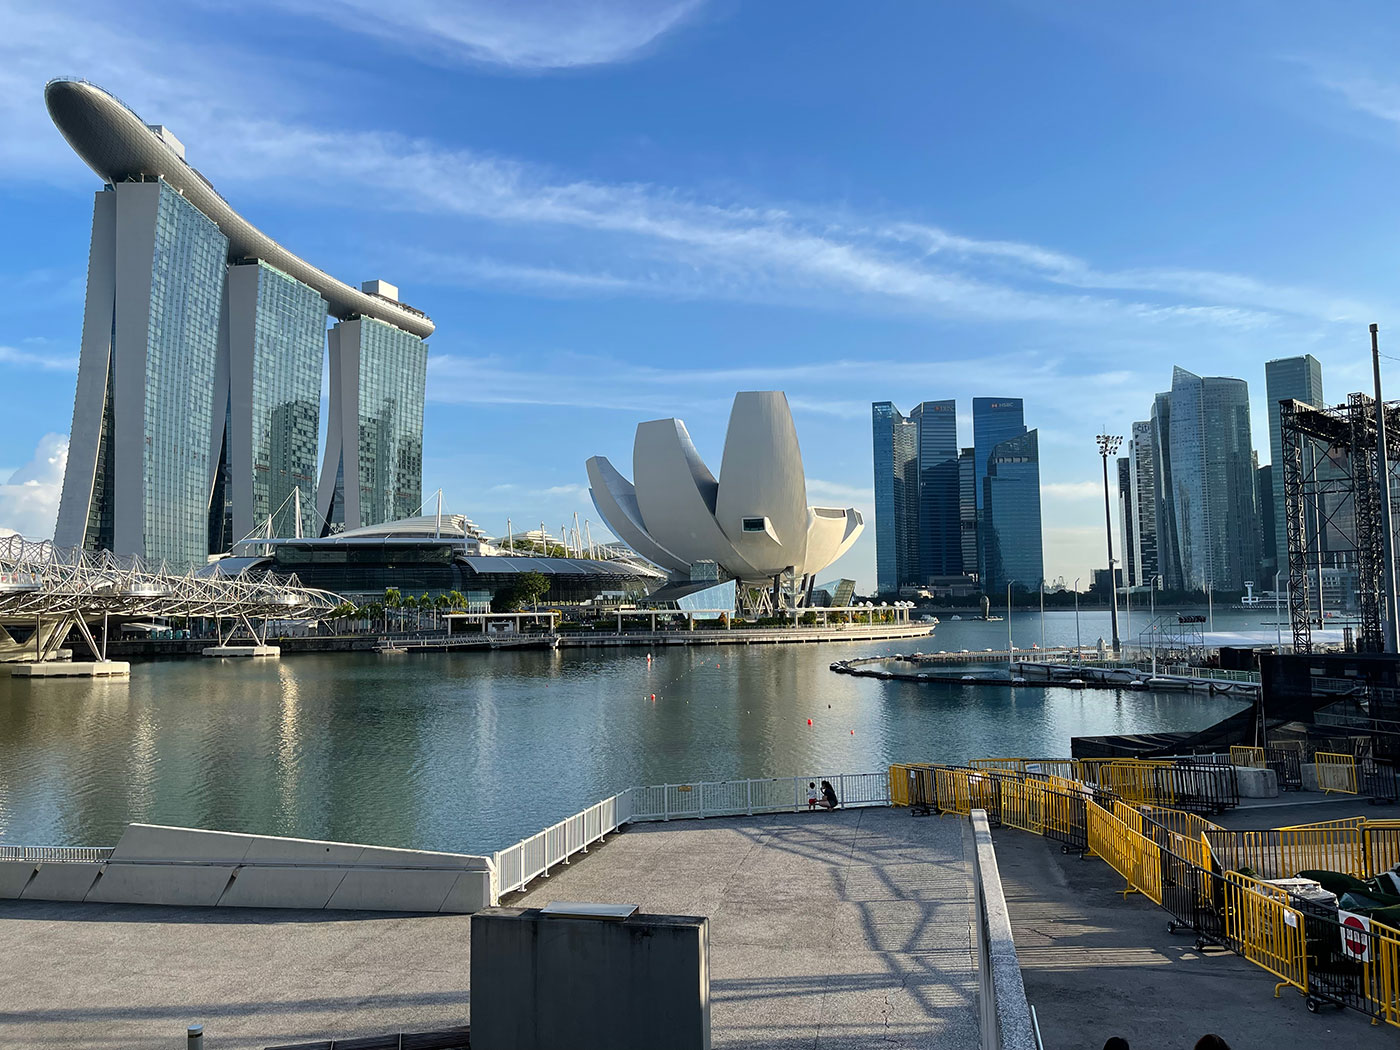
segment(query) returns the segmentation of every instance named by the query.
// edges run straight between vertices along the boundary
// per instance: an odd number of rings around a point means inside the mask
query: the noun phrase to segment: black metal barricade
[[[1400,784],[1398,784],[1395,766],[1368,758],[1361,761],[1359,771],[1361,793],[1366,796],[1371,803],[1394,802],[1400,797]]]
[[[910,796],[909,800],[911,816],[929,815],[933,812],[937,802],[937,795],[933,768],[916,767],[911,770]]]
[[[1307,1008],[1315,1012],[1322,1003],[1351,1008],[1373,1016],[1380,1014],[1380,1004],[1386,1000],[1386,993],[1382,985],[1382,967],[1378,965],[1379,940],[1369,932],[1368,924],[1353,917],[1344,918],[1335,910],[1295,899],[1291,903],[1302,912],[1307,950]]]
[[[1264,749],[1266,766],[1275,772],[1280,790],[1302,790],[1301,758],[1298,750],[1294,748],[1268,747]]]
[[[1162,906],[1173,918],[1168,924],[1168,931],[1189,930],[1197,934],[1196,948],[1201,949],[1208,943],[1227,945],[1225,918],[1225,883],[1220,875],[1201,868],[1164,847],[1161,851],[1162,875]]]
[[[1238,805],[1240,800],[1237,773],[1232,765],[1213,763],[1183,762],[1179,761],[1170,767],[1158,767],[1151,775],[1157,780],[1161,798],[1174,800],[1168,804],[1180,809],[1200,813],[1220,813],[1227,809]]]

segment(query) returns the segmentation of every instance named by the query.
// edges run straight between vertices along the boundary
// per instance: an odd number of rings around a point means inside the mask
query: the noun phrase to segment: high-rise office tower
[[[1159,571],[1156,510],[1156,461],[1152,424],[1149,420],[1132,423],[1128,457],[1129,465],[1128,491],[1132,510],[1130,543],[1135,570],[1129,577],[1131,586],[1151,586]]]
[[[988,546],[993,536],[987,525],[985,499],[986,490],[985,482],[989,469],[990,458],[998,445],[1007,440],[1027,433],[1023,418],[1023,400],[1019,398],[997,397],[973,397],[973,441],[979,541],[978,564],[979,578],[988,584],[992,578],[987,561]]]
[[[962,564],[964,575],[975,578],[977,574],[978,542],[977,530],[975,453],[973,448],[962,448],[959,453],[958,463],[959,473],[959,514]]]
[[[1150,421],[1152,446],[1154,516],[1157,545],[1158,571],[1163,578],[1162,583],[1167,590],[1180,590],[1183,586],[1180,551],[1178,543],[1171,455],[1171,396],[1168,391],[1155,395]]]
[[[1297,400],[1313,407],[1323,407],[1324,401],[1321,362],[1309,354],[1265,362],[1265,368],[1271,463],[1275,467],[1272,514],[1273,524],[1273,547],[1278,564],[1286,569],[1287,555],[1287,522],[1285,517],[1282,478],[1283,451],[1279,402],[1283,400]]]
[[[911,412],[918,433],[919,575],[924,583],[959,576],[963,573],[960,518],[958,449],[955,400],[924,401]]]
[[[1116,462],[1116,472],[1119,500],[1120,544],[1120,575],[1126,586],[1133,586],[1139,572],[1137,536],[1138,532],[1137,512],[1133,497],[1131,474],[1131,442],[1129,448],[1130,455],[1118,458]]]
[[[877,584],[878,592],[884,594],[897,593],[900,587],[916,583],[918,575],[918,427],[914,421],[903,416],[891,402],[872,403]]]
[[[434,329],[428,317],[379,290],[355,290],[300,259],[246,222],[185,159],[183,146],[166,128],[147,125],[114,97],[87,83],[59,80],[45,86],[49,114],[72,147],[106,184],[96,196],[74,418],[54,542],[166,561],[175,570],[200,564],[273,516],[276,533],[312,532],[313,483],[326,314],[354,323],[380,325],[396,334],[383,341],[404,351],[373,356],[361,387],[393,385],[405,369],[418,375],[395,395],[395,419],[416,433],[393,443],[398,501],[377,504],[392,510],[420,499],[423,341]],[[359,486],[362,462],[350,462],[345,474]],[[294,522],[288,508],[300,502],[303,518]]]
[[[1265,582],[1271,590],[1273,585],[1272,573],[1276,572],[1287,573],[1286,554],[1283,562],[1279,562],[1277,550],[1274,545],[1276,540],[1273,493],[1273,465],[1265,465],[1256,469],[1256,488],[1261,526],[1261,566],[1265,571]]]
[[[1030,430],[996,444],[988,457],[983,485],[983,514],[980,526],[986,573],[982,580],[984,594],[995,595],[1011,583],[1028,590],[1036,590],[1044,579],[1041,518],[1038,431]]]
[[[1184,585],[1190,589],[1242,590],[1245,582],[1256,578],[1259,564],[1258,525],[1247,385],[1243,380],[1221,377],[1201,378],[1179,367],[1174,370],[1170,401],[1170,455],[1177,540]]]

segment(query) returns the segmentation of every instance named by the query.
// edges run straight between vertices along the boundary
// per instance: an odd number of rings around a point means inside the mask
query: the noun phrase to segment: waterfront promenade
[[[971,929],[970,830],[966,820],[910,817],[908,810],[875,808],[631,826],[503,904],[535,906],[557,899],[636,903],[644,910],[710,916],[713,1046],[769,1049],[973,1046],[977,1029]],[[205,1023],[208,1050],[449,1027],[469,1021],[469,916],[367,916],[362,913],[252,911],[0,901],[0,988],[0,1047],[166,1047],[177,1045],[188,1023]],[[587,1023],[619,1023],[604,1016]]]

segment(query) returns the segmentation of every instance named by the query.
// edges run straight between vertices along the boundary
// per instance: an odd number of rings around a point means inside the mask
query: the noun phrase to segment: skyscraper
[[[973,448],[962,448],[959,453],[958,463],[959,473],[959,509],[961,552],[964,575],[975,578],[977,574],[978,547],[975,454]]]
[[[937,579],[960,576],[963,571],[960,518],[958,449],[955,400],[924,401],[911,412],[918,433],[919,575],[923,583]]]
[[[327,449],[318,497],[318,510],[326,524],[353,528],[414,515],[422,502],[422,411],[425,395],[426,349],[420,339],[383,322],[368,318],[338,322],[330,332],[330,416],[327,434]]]
[[[1174,370],[1170,402],[1170,457],[1175,523],[1183,585],[1189,589],[1242,590],[1245,582],[1256,578],[1259,564],[1258,525],[1247,385],[1243,380],[1221,377],[1201,378],[1179,367]]]
[[[903,416],[891,402],[872,403],[877,583],[879,594],[897,593],[900,587],[916,582],[918,575],[918,427],[914,421]]]
[[[1153,472],[1152,484],[1158,565],[1158,571],[1162,578],[1165,589],[1178,590],[1183,587],[1180,551],[1177,532],[1171,453],[1171,396],[1168,391],[1155,395],[1150,422]]]
[[[1136,508],[1133,498],[1131,475],[1131,442],[1128,449],[1130,455],[1116,460],[1119,507],[1121,567],[1120,574],[1126,586],[1132,586],[1139,573],[1139,553],[1137,541],[1138,527]]]
[[[1156,458],[1153,433],[1154,429],[1150,420],[1132,423],[1129,456],[1128,498],[1132,508],[1130,543],[1135,570],[1128,578],[1131,586],[1151,586],[1159,573],[1156,503]]]
[[[315,530],[311,516],[326,315],[388,330],[357,376],[361,387],[393,387],[392,500],[375,503],[376,511],[416,505],[421,496],[421,429],[426,337],[434,330],[428,317],[376,289],[355,290],[298,258],[246,222],[185,159],[183,145],[163,126],[148,126],[114,97],[89,84],[59,79],[44,89],[50,115],[69,143],[106,184],[96,195],[73,427],[54,542],[140,555],[181,568],[202,564],[299,495],[303,518],[293,522],[285,509],[275,526],[284,535]],[[361,461],[345,464],[346,476],[360,488]]]
[[[984,594],[998,594],[1010,581],[1027,590],[1036,590],[1044,578],[1041,519],[1038,437],[1037,431],[1031,430],[997,443],[988,457],[983,485],[983,517],[980,527],[986,572],[982,580]]]
[[[1279,401],[1297,400],[1313,407],[1322,407],[1324,403],[1322,372],[1320,362],[1310,354],[1265,362],[1265,369],[1271,464],[1274,468],[1272,506],[1273,533],[1272,542],[1277,567],[1287,571],[1287,521],[1285,516],[1282,477],[1283,452]]]
[[[986,487],[985,482],[992,453],[999,444],[1006,440],[1026,433],[1023,417],[1023,400],[1019,398],[997,397],[973,397],[973,445],[979,540],[978,563],[979,577],[986,583],[990,579],[987,558],[988,547],[992,534],[987,526],[985,501]]]

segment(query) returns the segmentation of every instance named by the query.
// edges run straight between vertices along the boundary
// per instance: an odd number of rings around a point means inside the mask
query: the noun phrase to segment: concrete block
[[[454,884],[438,910],[443,913],[472,914],[494,906],[492,873],[488,871],[469,871],[459,873]]]
[[[216,863],[240,863],[248,851],[254,836],[242,834],[143,824],[128,824],[112,854],[112,860],[164,860],[197,861]]]
[[[100,879],[93,885],[86,898],[90,902],[201,906],[215,906],[236,868],[231,865],[181,865],[109,863]]]
[[[245,864],[262,864],[351,865],[357,863],[365,849],[362,845],[268,836],[249,836],[249,848],[242,858]]]
[[[489,864],[489,858],[462,854],[383,847],[364,846],[358,862],[362,866],[454,869],[459,870],[484,870]]]
[[[1301,771],[1302,786],[1304,791],[1320,791],[1315,763],[1302,763],[1300,767]]]
[[[221,906],[247,907],[323,909],[348,872],[344,868],[285,867],[246,867],[238,871],[231,886],[226,890],[219,902]]]
[[[0,899],[17,899],[35,871],[38,862],[30,861],[0,861]]]
[[[102,865],[96,862],[55,862],[49,861],[40,863],[34,877],[28,882],[21,895],[22,900],[81,901],[85,899],[94,882],[99,876]]]
[[[1242,798],[1276,798],[1279,793],[1277,775],[1274,770],[1249,767],[1235,767],[1236,771],[1239,793]]]
[[[372,868],[355,868],[348,871],[325,906],[329,909],[426,912],[437,914],[456,881],[458,872],[446,870],[415,870]]]
[[[711,1044],[708,918],[635,914],[623,921],[543,915],[538,909],[492,908],[474,915],[471,924],[472,1044],[475,1050],[548,1050],[566,1046],[574,1050],[653,1050],[661,1042],[671,1050],[708,1050]],[[581,1018],[595,1017],[601,1008],[615,1021],[611,1023],[580,1023]]]

